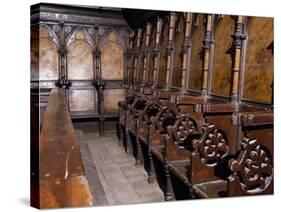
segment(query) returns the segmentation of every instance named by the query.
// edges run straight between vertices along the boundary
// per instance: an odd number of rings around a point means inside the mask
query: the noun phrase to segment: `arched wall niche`
[[[48,26],[44,25],[40,25],[40,26],[33,28],[31,35],[31,80],[58,80],[59,76],[59,62],[58,47],[56,42],[57,38],[55,34]]]
[[[124,78],[125,59],[124,55],[126,47],[126,45],[123,39],[114,31],[109,31],[111,32],[106,33],[103,38],[102,38],[99,46],[101,53],[101,76],[102,80],[123,80]]]
[[[78,29],[74,29],[74,30],[66,40],[67,52],[67,65],[68,79],[71,80],[94,80],[94,44],[92,39],[90,35],[84,30],[80,28],[76,28]]]

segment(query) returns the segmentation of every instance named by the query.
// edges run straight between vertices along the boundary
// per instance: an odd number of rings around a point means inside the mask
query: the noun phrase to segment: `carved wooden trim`
[[[90,34],[92,33],[88,31],[89,29],[83,27],[77,26],[78,27],[74,27],[65,39],[65,48],[67,49],[71,43],[73,43],[75,40],[75,36],[76,32],[81,31],[83,32],[85,40],[84,41],[89,44],[92,48],[93,49],[95,49],[97,46],[95,41],[93,35]]]
[[[174,142],[175,140],[177,143],[181,143],[185,142],[189,135],[190,135],[198,130],[196,121],[186,114],[180,114],[174,126],[173,133]]]
[[[238,181],[242,189],[248,194],[260,194],[264,192],[272,183],[273,179],[273,170],[272,159],[270,154],[266,147],[260,144],[257,139],[244,138],[242,144],[242,148],[236,160],[231,160],[229,163],[230,170],[234,173],[230,177],[230,181]]]
[[[227,144],[227,140],[225,135],[223,131],[219,129],[213,124],[208,124],[202,129],[203,133],[202,136],[198,139],[194,139],[193,142],[193,146],[195,150],[195,154],[199,156],[200,159],[201,157],[201,162],[207,166],[211,166],[212,167],[218,165],[219,162],[228,155],[229,151],[229,148]]]
[[[156,127],[160,132],[162,134],[167,134],[167,127],[169,126],[173,126],[176,121],[177,117],[175,112],[166,106],[159,111],[159,112],[156,117]]]

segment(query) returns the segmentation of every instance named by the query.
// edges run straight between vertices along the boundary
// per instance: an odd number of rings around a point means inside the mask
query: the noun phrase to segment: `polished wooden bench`
[[[39,175],[40,187],[39,202],[40,200],[39,208],[79,207],[84,206],[89,206],[94,204],[92,194],[86,178],[80,152],[80,148],[75,133],[68,110],[65,98],[65,93],[64,89],[53,89],[50,95],[46,111],[44,117],[39,146],[40,158],[40,166]]]

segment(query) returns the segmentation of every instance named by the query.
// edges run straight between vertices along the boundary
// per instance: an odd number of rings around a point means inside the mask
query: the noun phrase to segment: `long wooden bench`
[[[40,202],[40,208],[49,208],[72,207],[90,206],[94,204],[92,194],[85,175],[78,142],[71,120],[66,103],[64,89],[53,89],[50,95],[46,111],[44,117],[39,146],[40,158],[40,168],[39,172],[40,188],[39,200]]]

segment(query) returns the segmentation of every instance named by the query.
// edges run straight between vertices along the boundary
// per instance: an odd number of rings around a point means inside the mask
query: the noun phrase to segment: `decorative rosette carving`
[[[269,151],[268,152],[267,148],[259,144],[259,142],[255,139],[244,138],[242,145],[242,148],[238,156],[238,160],[232,160],[229,162],[230,170],[233,172],[234,176],[237,176],[240,182],[241,187],[243,188],[245,192],[252,194],[256,194],[261,192],[265,190],[270,184],[273,177],[273,169],[272,162]]]
[[[173,134],[174,140],[178,142],[179,143],[183,143],[188,137],[188,136],[192,134],[192,133],[197,131],[197,125],[195,121],[196,120],[194,120],[186,114],[180,114],[180,116],[178,120],[176,121],[174,133]]]
[[[207,124],[203,129],[203,133],[199,139],[194,139],[193,142],[193,146],[195,150],[195,153],[198,154],[201,159],[202,163],[203,163],[208,166],[215,166],[224,158],[228,155],[229,149],[228,145],[227,144],[226,137],[222,130],[218,129],[214,124]]]
[[[167,126],[173,126],[177,118],[176,115],[176,113],[172,110],[165,106],[166,107],[163,107],[157,115],[156,118],[156,126],[159,131],[160,129],[160,133],[165,134],[167,134]]]

